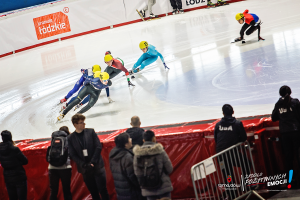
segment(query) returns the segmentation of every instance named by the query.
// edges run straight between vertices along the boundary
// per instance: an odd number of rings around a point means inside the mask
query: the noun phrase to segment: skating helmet
[[[110,51],[106,51],[105,54],[105,55],[110,54],[112,53]]]
[[[109,78],[109,74],[106,72],[101,72],[97,71],[94,75],[94,78],[99,78],[101,80],[108,80]]]
[[[101,67],[98,65],[94,65],[92,68],[93,73],[96,73],[94,72],[100,71],[101,73]]]
[[[237,13],[235,17],[237,21],[243,18],[244,17],[243,13],[238,13],[238,15]]]
[[[148,43],[146,41],[142,41],[142,43],[141,41],[139,45],[140,49],[144,49],[144,48],[148,47]]]
[[[112,60],[113,58],[114,57],[110,54],[106,54],[108,55],[105,55],[104,60],[106,62],[108,62]]]

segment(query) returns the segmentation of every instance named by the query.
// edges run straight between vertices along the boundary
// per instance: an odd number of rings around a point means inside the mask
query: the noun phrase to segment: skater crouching
[[[256,14],[248,13],[249,12],[247,8],[243,13],[238,13],[235,18],[241,24],[245,23],[244,24],[241,29],[240,33],[240,37],[236,38],[235,41],[235,42],[242,41],[242,43],[245,43],[244,36],[245,31],[246,31],[246,35],[250,35],[251,34],[255,31],[258,30],[258,41],[260,40],[264,40],[264,39],[260,37],[260,26],[262,23],[258,16]]]

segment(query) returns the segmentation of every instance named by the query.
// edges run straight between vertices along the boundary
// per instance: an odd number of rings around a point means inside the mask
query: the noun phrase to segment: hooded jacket
[[[129,150],[125,148],[120,148],[116,147],[111,150],[111,151],[109,155],[109,159],[110,167],[113,177],[118,200],[136,200],[143,199],[141,195],[141,192],[137,178],[134,173],[133,164],[133,153]]]
[[[141,146],[137,145],[133,148],[134,158],[134,170],[136,175],[142,175],[144,172],[138,168],[137,158],[143,156],[151,155],[155,155],[156,160],[158,164],[159,173],[163,175],[161,176],[162,182],[162,184],[160,188],[154,189],[142,189],[142,195],[148,197],[148,196],[152,196],[161,195],[172,191],[173,190],[172,183],[170,179],[169,174],[171,174],[173,170],[173,167],[171,162],[168,156],[163,147],[160,143],[155,143],[147,141]]]
[[[23,165],[29,164],[28,163],[28,161],[25,155],[21,152],[19,148],[15,146],[10,142],[2,142],[4,143],[0,143],[0,160],[1,164],[4,169],[3,173],[4,177],[6,183],[10,183],[14,184],[22,181],[26,181],[27,180],[26,173],[23,167]]]
[[[130,136],[131,140],[132,138],[132,143],[133,147],[136,145],[141,145],[139,146],[143,145],[143,134],[145,131],[144,129],[137,127],[133,127],[126,130],[126,131]]]
[[[291,98],[290,105],[288,108],[284,106],[284,98],[280,98],[276,104],[272,113],[272,121],[279,121],[279,126],[281,134],[282,133],[291,132],[295,132],[300,130],[300,103],[298,99],[295,99]]]
[[[216,152],[218,153],[240,142],[243,142],[247,140],[247,135],[243,125],[242,122],[233,117],[225,116],[227,117],[222,118],[221,121],[216,124],[214,131],[214,137],[216,144]]]

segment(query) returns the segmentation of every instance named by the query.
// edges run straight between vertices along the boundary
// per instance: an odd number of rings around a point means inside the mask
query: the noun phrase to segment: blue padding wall
[[[56,1],[54,0],[0,0],[0,13],[6,12],[14,10],[28,7],[45,3],[50,2]]]

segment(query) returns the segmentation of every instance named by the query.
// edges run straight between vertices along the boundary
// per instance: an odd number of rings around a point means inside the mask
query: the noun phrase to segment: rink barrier
[[[247,196],[247,200],[253,193],[256,197],[256,198],[264,200],[255,190],[258,189],[258,185],[251,187],[246,185],[244,179],[246,175],[251,173],[256,174],[256,172],[250,148],[248,141],[236,144],[218,153],[195,165],[191,169],[191,177],[195,194],[196,200],[211,199],[240,199]],[[236,170],[237,167],[240,170]]]
[[[111,28],[111,26],[114,28],[123,26],[135,23],[141,22],[144,20],[140,19],[130,21],[121,23],[103,27],[84,32],[71,35],[55,39],[49,41],[43,42],[33,45],[32,45],[8,52],[0,55],[0,58],[4,57],[17,53],[31,49],[49,44],[56,42],[81,36],[97,32],[109,29]],[[202,9],[206,8],[207,7],[205,4],[205,6],[193,7],[195,8],[182,9],[186,12]],[[165,17],[169,15],[172,15],[172,12],[168,12],[166,13],[157,15],[160,17]],[[246,1],[244,0],[229,0],[225,2],[232,3],[242,1]],[[34,7],[27,9],[20,9],[17,13],[36,8]],[[7,15],[1,15],[0,18],[3,17],[7,17],[8,13]],[[151,18],[147,17],[144,19],[147,20]],[[46,6],[44,5],[40,5],[36,7]],[[52,2],[55,3],[59,3],[60,1],[56,2]],[[50,3],[51,5],[53,4],[51,3]]]

